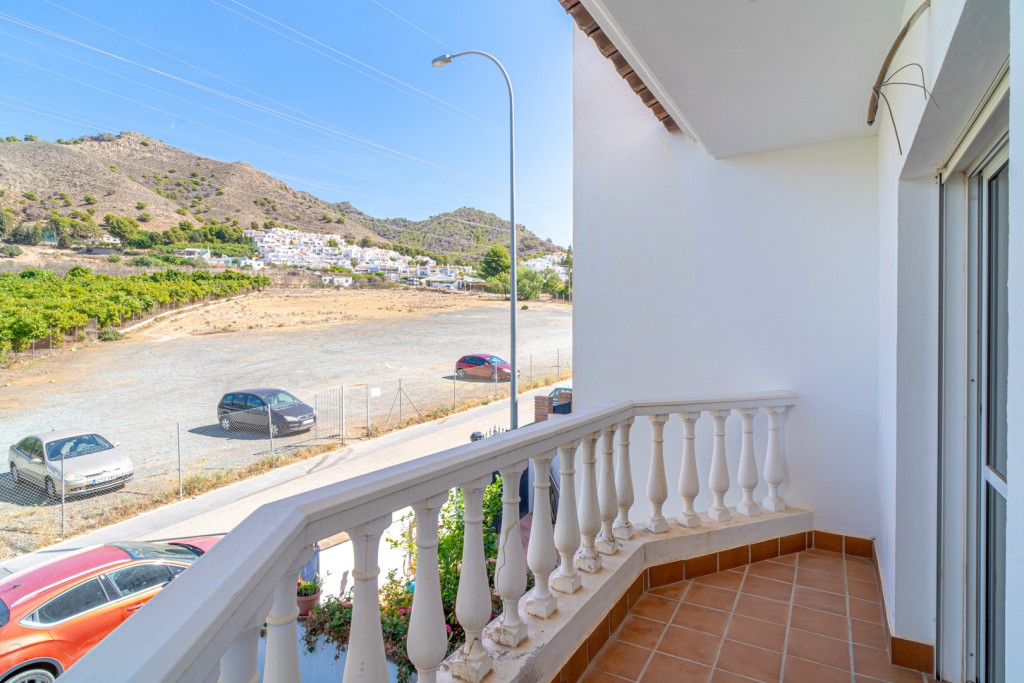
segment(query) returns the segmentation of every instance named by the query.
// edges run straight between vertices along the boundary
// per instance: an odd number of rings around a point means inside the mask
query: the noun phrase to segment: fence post
[[[403,406],[402,395],[403,391],[402,386],[402,379],[399,379],[398,397],[399,403],[399,416],[398,425],[400,429],[403,423],[402,417],[403,419],[402,410]]]
[[[345,386],[342,384],[340,396],[340,409],[339,407],[340,417],[341,441],[343,446],[345,445],[346,431],[345,408]]]
[[[65,514],[66,492],[64,465],[64,458],[62,455],[61,460],[61,468],[60,472],[62,481],[61,488],[61,535],[62,537],[66,535],[66,521]]]
[[[456,385],[457,379],[453,373],[452,377],[453,387],[453,399],[452,410],[454,413],[457,408],[457,383]]]
[[[267,410],[268,420],[268,434],[270,442],[270,453],[273,458],[275,454],[274,449],[273,419],[270,405],[266,406]]]
[[[177,453],[178,471],[179,493],[179,499],[183,498],[183,480],[181,456],[181,445],[180,422],[176,423],[177,435]]]
[[[529,357],[529,363],[530,383],[530,387],[533,388],[533,365],[532,352]]]
[[[319,417],[320,413],[319,406],[319,392],[314,394],[314,404],[315,426],[315,439],[319,444],[320,438],[320,422]]]
[[[370,387],[368,382],[366,385],[366,406],[367,438],[369,439],[371,435],[370,408]]]
[[[560,376],[560,349],[556,349],[556,372],[557,376],[556,381],[560,381],[561,377]]]

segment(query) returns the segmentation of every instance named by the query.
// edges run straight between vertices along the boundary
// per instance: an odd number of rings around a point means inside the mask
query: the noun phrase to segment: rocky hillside
[[[377,219],[360,211],[347,202],[332,203],[298,191],[243,162],[228,163],[195,155],[132,131],[115,136],[109,134],[56,143],[41,141],[0,141],[0,208],[12,211],[15,222],[45,220],[55,211],[66,217],[73,211],[88,211],[99,222],[106,213],[137,218],[144,230],[163,231],[186,219],[199,226],[212,220],[242,227],[269,225],[330,233],[357,240],[367,237],[377,242],[399,244],[475,261],[492,245],[507,242],[508,221],[468,207],[417,222],[399,218]],[[522,255],[555,251],[557,247],[519,226]]]

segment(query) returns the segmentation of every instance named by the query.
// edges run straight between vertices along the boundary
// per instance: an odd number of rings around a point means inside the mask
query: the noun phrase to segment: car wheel
[[[12,482],[16,485],[21,484],[20,474],[16,465],[12,462],[10,465],[10,471]]]
[[[55,488],[55,484],[51,478],[47,477],[44,482],[46,495],[49,499],[54,500],[58,499],[59,495]]]
[[[56,680],[54,674],[48,670],[44,669],[32,669],[23,671],[4,681],[4,683],[52,683]]]
[[[227,413],[220,415],[219,422],[220,426],[222,430],[226,432],[231,431],[232,425],[228,414]]]
[[[455,373],[456,377],[461,380],[465,378],[465,370],[462,368],[458,368]]]
[[[491,372],[491,380],[496,383],[499,379],[499,374],[497,370]]]

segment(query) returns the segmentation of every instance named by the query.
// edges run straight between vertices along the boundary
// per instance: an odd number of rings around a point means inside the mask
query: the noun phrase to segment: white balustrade
[[[378,565],[379,545],[382,534],[392,522],[390,514],[353,528],[349,533],[353,544],[354,567],[351,574],[354,581],[351,626],[344,673],[345,683],[354,682],[378,683],[388,678],[378,596],[378,577],[380,569]],[[294,584],[291,597],[294,604]]]
[[[464,509],[464,536],[462,566],[456,602],[456,616],[466,635],[465,643],[456,656],[453,666],[453,674],[459,678],[474,683],[479,683],[491,669],[492,658],[483,645],[482,633],[491,616],[491,595],[485,563],[483,532],[483,499],[485,489],[492,477],[488,476],[462,486]]]
[[[730,480],[728,472],[725,439],[725,422],[730,412],[729,410],[714,410],[709,413],[713,420],[714,425],[712,458],[709,476],[709,488],[713,495],[713,503],[707,514],[712,521],[728,521],[731,517],[730,513],[724,502],[724,497],[729,488]]]
[[[601,528],[595,542],[597,550],[602,554],[611,555],[615,554],[621,547],[613,532],[613,523],[617,514],[617,497],[613,458],[615,429],[613,425],[602,430],[602,444],[599,467],[601,475],[600,480],[600,506]]]
[[[550,585],[553,590],[564,593],[573,593],[581,587],[581,580],[575,565],[573,555],[580,546],[581,536],[580,524],[578,519],[574,475],[574,458],[579,442],[559,446],[559,472],[560,476],[558,508],[554,533],[554,541],[560,557],[559,567],[550,575]]]
[[[498,643],[514,648],[527,637],[527,625],[518,610],[519,601],[525,592],[527,580],[519,513],[519,482],[526,465],[524,460],[509,465],[499,470],[502,478],[502,522],[495,573],[495,586],[503,604],[503,610],[498,619],[498,626],[495,632]]]
[[[695,424],[702,414],[698,412],[685,412],[681,414],[684,426],[683,454],[679,478],[679,492],[683,500],[683,508],[677,518],[678,523],[684,527],[691,528],[699,527],[702,523],[699,514],[695,511],[694,502],[699,493],[700,487],[696,463],[695,436]]]
[[[550,505],[550,467],[555,453],[547,453],[531,459],[534,472],[534,506],[531,525],[531,531],[527,554],[528,565],[535,578],[535,584],[526,601],[525,607],[527,614],[543,618],[547,618],[557,611],[557,599],[550,591],[549,582],[550,575],[556,566],[556,552],[551,517],[552,513]]]
[[[629,418],[619,423],[617,428],[618,462],[615,474],[615,478],[618,508],[618,514],[613,525],[613,533],[616,538],[626,540],[631,539],[634,535],[634,528],[629,519],[629,512],[634,502],[634,496],[630,457],[630,446],[629,435],[633,420]]]
[[[767,450],[765,464],[764,477],[768,487],[768,494],[762,502],[763,509],[772,512],[779,512],[786,509],[786,505],[779,495],[779,489],[783,480],[784,472],[781,456],[781,445],[780,430],[787,408],[783,405],[778,405],[767,408],[769,421]]]
[[[601,527],[600,508],[599,508],[595,450],[598,434],[591,434],[584,437],[582,441],[581,472],[582,481],[579,508],[581,546],[575,558],[575,566],[577,570],[592,574],[601,570],[602,558],[596,547],[596,539]]]
[[[664,461],[663,437],[664,427],[668,419],[668,415],[650,415],[649,419],[652,426],[652,449],[651,464],[647,484],[647,496],[652,506],[652,512],[644,527],[647,531],[658,534],[668,532],[668,523],[663,514],[663,506],[667,498],[667,485]]]
[[[275,587],[273,606],[266,618],[267,632],[267,645],[264,678],[267,683],[281,683],[297,680],[299,676],[299,666],[297,636],[297,619],[299,612],[296,600],[296,589],[299,573],[313,552],[310,547],[278,582]]]
[[[753,436],[753,421],[759,409],[754,408],[742,408],[737,411],[742,417],[742,429],[741,454],[737,476],[738,483],[743,493],[742,501],[737,505],[737,512],[746,516],[757,516],[761,510],[759,505],[753,500],[753,494],[758,482],[758,476],[754,453]]]
[[[448,498],[448,494],[444,493],[413,504],[416,521],[416,580],[409,626],[407,649],[409,659],[416,668],[419,683],[435,683],[437,668],[443,660],[447,649],[447,642],[438,568],[438,521],[439,511]]]
[[[257,667],[258,645],[260,628],[255,627],[240,634],[221,658],[220,673],[220,683],[260,683],[260,673]]]

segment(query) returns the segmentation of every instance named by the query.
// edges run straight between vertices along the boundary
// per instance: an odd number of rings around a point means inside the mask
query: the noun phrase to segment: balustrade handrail
[[[220,661],[239,635],[262,627],[282,578],[300,565],[313,542],[378,521],[386,515],[534,457],[542,456],[636,417],[749,408],[789,407],[796,403],[798,395],[790,390],[689,399],[637,400],[611,403],[433,454],[267,504],[254,511],[205,556],[90,652],[61,678],[69,682],[101,680],[216,681]]]

